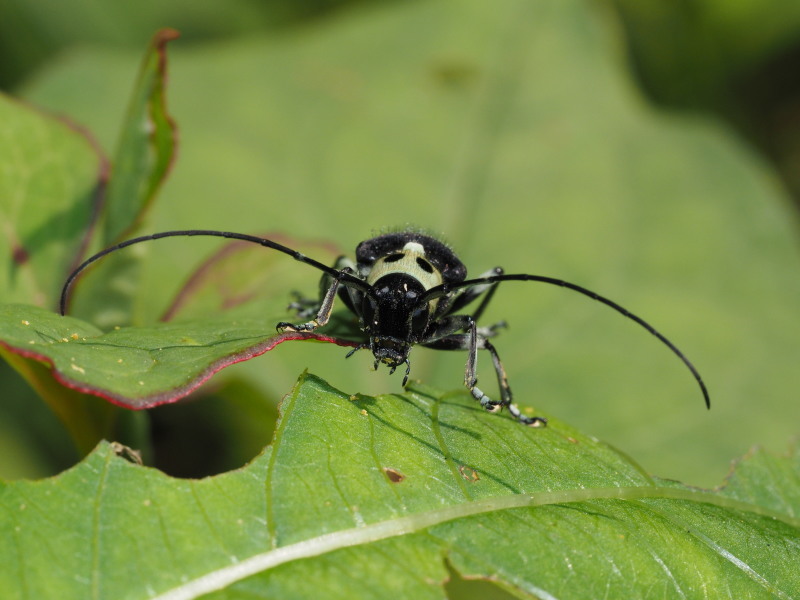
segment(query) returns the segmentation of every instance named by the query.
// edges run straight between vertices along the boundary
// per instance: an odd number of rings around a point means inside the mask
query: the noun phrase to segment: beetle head
[[[430,321],[430,309],[428,304],[420,305],[418,300],[425,290],[424,286],[414,277],[401,273],[391,273],[381,278],[373,285],[371,294],[365,295],[362,310],[363,327],[369,336],[369,347],[375,358],[375,364],[384,363],[393,370],[403,363],[408,364],[408,355],[413,345],[422,339]]]

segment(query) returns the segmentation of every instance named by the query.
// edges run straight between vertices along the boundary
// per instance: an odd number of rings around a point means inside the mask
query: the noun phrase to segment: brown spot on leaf
[[[384,472],[392,483],[400,483],[407,477],[399,471],[395,469],[387,467],[388,468],[384,468]]]
[[[22,265],[28,262],[30,256],[26,249],[20,245],[14,244],[12,248],[12,258],[14,263],[18,265]]]
[[[464,479],[470,482],[477,482],[480,478],[477,471],[465,465],[460,465],[458,469],[460,473]]]

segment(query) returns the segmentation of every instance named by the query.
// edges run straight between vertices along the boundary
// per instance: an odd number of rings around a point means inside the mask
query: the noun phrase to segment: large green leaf
[[[40,307],[55,310],[62,282],[88,244],[104,196],[108,165],[95,144],[79,126],[0,95],[0,220],[3,230],[0,240],[0,253],[4,257],[0,266],[0,303],[26,302],[32,311],[53,315]],[[55,383],[47,372],[35,363],[8,352],[5,346],[0,346],[0,353],[30,384],[61,419],[82,452],[88,452],[109,429],[110,407],[91,402]],[[8,397],[16,387],[5,380],[2,385],[4,402],[11,403]],[[19,429],[10,423],[8,428]]]
[[[0,587],[8,600],[32,597],[186,600],[217,590],[216,598],[443,598],[444,557],[460,575],[487,578],[525,598],[673,598],[678,597],[791,598],[800,593],[800,574],[796,567],[800,549],[800,456],[759,455],[740,464],[731,487],[715,494],[652,479],[625,456],[553,419],[546,429],[523,428],[506,415],[485,413],[466,393],[444,394],[418,386],[408,394],[374,398],[342,394],[315,377],[305,376],[284,403],[273,446],[244,469],[203,480],[176,480],[117,456],[114,446],[103,444],[79,466],[49,481],[6,483],[0,490]]]
[[[4,100],[0,108],[6,139],[0,159],[4,175],[0,181],[7,258],[3,302],[26,302],[17,315],[12,305],[3,305],[4,334],[0,339],[0,354],[23,376],[64,423],[81,452],[87,452],[102,438],[112,435],[115,412],[81,393],[87,385],[69,378],[80,373],[81,367],[71,359],[61,365],[69,373],[63,380],[72,382],[72,390],[58,385],[38,360],[59,363],[52,357],[36,352],[35,343],[98,334],[98,330],[83,323],[62,321],[32,305],[55,307],[66,275],[76,267],[91,244],[97,220],[102,219],[107,238],[132,228],[152,201],[172,160],[174,148],[174,127],[165,110],[164,95],[165,62],[164,47],[176,34],[168,30],[157,33],[145,58],[124,125],[110,180],[108,162],[78,128],[61,120]],[[117,317],[130,313],[130,294],[123,291],[137,285],[130,274],[136,267],[136,258],[130,254],[105,263],[91,286],[82,285],[89,302],[82,303],[83,314],[117,315],[114,325],[124,322]],[[37,322],[36,314],[53,324],[31,333],[28,317]],[[8,326],[27,329],[28,340],[22,341]]]
[[[267,320],[227,317],[158,325],[147,328],[119,328],[104,334],[98,329],[78,319],[62,316],[28,305],[0,305],[0,338],[6,350],[17,356],[46,363],[60,382],[72,389],[102,397],[125,407],[139,409],[172,402],[187,395],[215,373],[229,365],[261,355],[284,341],[295,340],[317,340],[348,344],[320,334],[276,333],[274,324],[279,319]]]
[[[327,238],[348,249],[381,227],[410,223],[445,233],[475,275],[498,264],[513,272],[534,272],[573,280],[617,300],[661,329],[695,361],[711,387],[713,410],[706,415],[692,378],[648,337],[602,308],[553,290],[522,284],[503,285],[486,316],[487,323],[506,318],[511,328],[496,341],[518,399],[547,408],[637,455],[648,468],[711,484],[726,470],[728,457],[743,453],[752,442],[771,444],[795,434],[800,412],[795,393],[800,386],[800,324],[795,313],[800,301],[800,265],[791,217],[772,173],[726,129],[698,118],[658,113],[644,103],[624,68],[614,22],[593,3],[581,0],[478,2],[435,1],[395,3],[345,15],[293,35],[175,48],[169,104],[182,123],[181,161],[153,211],[149,230],[207,227],[244,231],[282,230],[296,238]],[[112,145],[139,55],[89,48],[42,75],[25,95],[88,122],[107,146]],[[255,360],[236,369],[274,397],[307,365],[350,392],[383,392],[398,385],[368,371],[369,357],[357,355],[346,365],[329,349],[298,343],[270,356],[270,368]],[[136,299],[135,323],[151,325],[164,311],[198,260],[213,248],[198,239],[153,248]],[[414,350],[414,376],[450,389],[462,380],[463,356]],[[271,282],[276,297],[295,288],[313,294],[319,274],[287,259],[288,274]],[[280,314],[277,303],[262,314]]]
[[[22,302],[55,308],[60,283],[65,277],[85,243],[103,191],[107,166],[91,140],[75,125],[0,95],[0,220],[3,229],[0,239],[0,302]]]

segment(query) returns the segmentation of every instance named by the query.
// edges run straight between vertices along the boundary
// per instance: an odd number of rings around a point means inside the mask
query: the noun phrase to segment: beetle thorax
[[[378,258],[367,275],[367,283],[374,285],[380,279],[389,274],[400,273],[411,277],[419,282],[426,291],[442,283],[443,279],[440,271],[433,266],[426,256],[424,246],[416,242],[408,242],[402,249],[396,252],[392,252],[385,256]]]

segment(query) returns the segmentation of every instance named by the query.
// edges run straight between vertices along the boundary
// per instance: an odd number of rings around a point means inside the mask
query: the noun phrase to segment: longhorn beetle
[[[358,317],[363,339],[347,356],[368,348],[374,357],[374,369],[381,363],[388,365],[391,374],[401,365],[406,365],[403,387],[407,382],[410,371],[409,352],[415,344],[439,350],[466,350],[467,354],[464,382],[473,397],[487,410],[496,411],[505,406],[516,420],[525,425],[542,426],[547,422],[544,418],[524,416],[512,401],[512,393],[499,355],[490,340],[505,323],[499,323],[489,327],[478,327],[477,322],[502,281],[534,281],[564,287],[600,302],[639,324],[668,347],[692,373],[700,387],[707,407],[711,405],[708,391],[698,371],[678,348],[648,323],[620,305],[581,286],[551,277],[526,274],[505,274],[502,268],[496,267],[473,279],[467,279],[466,267],[448,246],[430,235],[412,231],[386,233],[361,242],[355,250],[355,262],[342,255],[332,268],[272,240],[244,234],[212,230],[178,230],[137,237],[112,246],[88,258],[69,275],[63,287],[60,302],[61,315],[65,314],[69,288],[76,278],[87,266],[108,254],[138,243],[178,236],[213,236],[250,242],[285,253],[298,261],[322,271],[319,300],[299,298],[290,305],[301,319],[311,319],[298,324],[283,322],[276,324],[279,332],[312,332],[328,323],[337,294],[346,307]],[[476,367],[478,350],[486,350],[491,357],[499,384],[500,400],[492,399],[477,387]],[[480,298],[472,313],[458,313]]]

